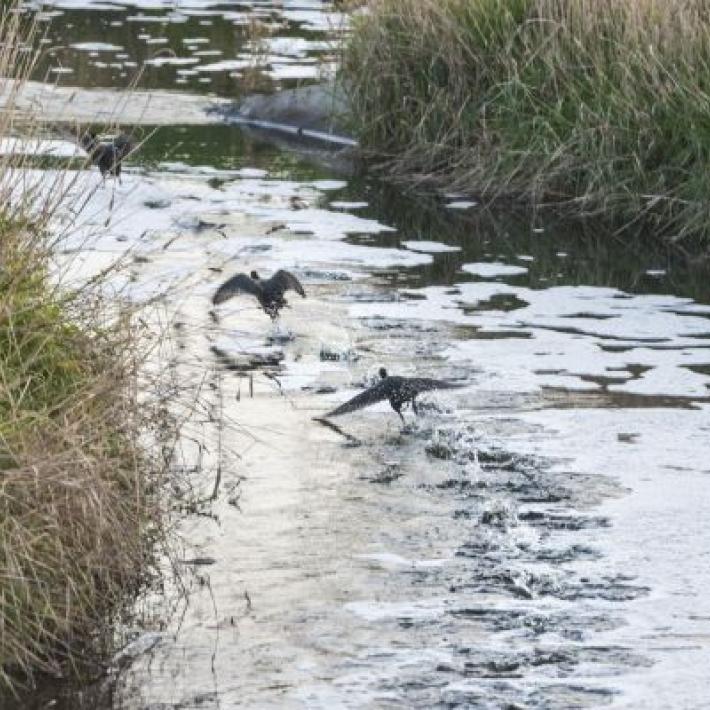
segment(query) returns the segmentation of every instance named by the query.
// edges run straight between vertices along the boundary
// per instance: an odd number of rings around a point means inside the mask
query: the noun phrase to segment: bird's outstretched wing
[[[212,300],[213,305],[217,305],[227,300],[238,293],[244,293],[256,296],[258,299],[262,294],[262,287],[247,275],[243,273],[239,273],[226,281],[220,286],[214,294]]]
[[[293,290],[303,297],[307,296],[306,295],[302,285],[296,277],[290,272],[283,270],[278,270],[269,280],[270,283],[277,285],[282,292],[284,292],[289,289]]]
[[[363,408],[389,398],[390,390],[385,379],[381,381],[328,413],[324,416],[337,416]]]

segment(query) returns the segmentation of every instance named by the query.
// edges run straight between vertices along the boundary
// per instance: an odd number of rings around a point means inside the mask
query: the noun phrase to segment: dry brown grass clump
[[[62,674],[103,648],[110,620],[145,580],[151,569],[153,542],[163,534],[160,501],[162,464],[148,455],[146,434],[160,435],[156,402],[145,396],[139,401],[136,381],[143,353],[129,314],[122,317],[115,308],[109,315],[100,298],[100,284],[66,293],[48,275],[51,242],[49,230],[58,211],[70,180],[56,180],[57,189],[39,193],[25,177],[23,157],[10,155],[0,158],[0,692],[18,682],[28,682],[38,672]],[[2,85],[10,97],[16,95],[34,65],[35,54],[27,50],[35,30],[31,20],[17,13],[15,3],[0,12],[0,74],[11,79]],[[4,101],[7,110],[0,114],[0,138],[13,135],[16,119],[11,98]]]
[[[345,50],[343,70],[363,147],[379,158],[380,169],[398,177],[442,185],[491,198],[507,198],[566,207],[580,214],[605,214],[627,223],[642,218],[670,237],[710,235],[710,0],[388,0],[372,0],[357,20]]]
[[[134,591],[145,575],[149,560],[151,535],[160,534],[156,482],[148,474],[152,467],[138,443],[145,424],[134,391],[137,363],[134,336],[126,322],[102,328],[85,316],[79,324],[71,312],[80,302],[46,301],[47,285],[34,274],[26,287],[0,281],[0,556],[0,655],[5,683],[11,680],[5,673],[62,672],[65,663],[82,657],[112,611]],[[0,229],[0,237],[5,243],[9,233]]]

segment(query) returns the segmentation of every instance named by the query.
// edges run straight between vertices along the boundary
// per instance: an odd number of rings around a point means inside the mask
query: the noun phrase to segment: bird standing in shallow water
[[[220,286],[212,298],[213,305],[217,305],[240,293],[245,293],[255,296],[264,311],[274,320],[278,317],[279,310],[288,305],[284,295],[285,291],[290,289],[295,291],[303,297],[307,296],[301,284],[295,276],[286,270],[279,270],[270,279],[262,280],[256,271],[252,271],[249,277],[243,273],[233,276]]]
[[[427,378],[411,378],[399,376],[389,376],[386,370],[383,366],[379,371],[381,380],[360,394],[326,414],[325,416],[337,416],[363,408],[381,401],[388,400],[392,408],[400,417],[404,424],[404,418],[401,410],[404,403],[411,402],[414,413],[418,414],[416,398],[420,393],[433,390],[458,388],[464,385],[445,381]]]
[[[107,141],[99,141],[95,133],[91,131],[87,131],[81,135],[79,142],[81,146],[89,155],[93,164],[98,167],[104,180],[108,174],[117,178],[120,184],[122,161],[133,151],[134,146],[128,136],[121,134]]]

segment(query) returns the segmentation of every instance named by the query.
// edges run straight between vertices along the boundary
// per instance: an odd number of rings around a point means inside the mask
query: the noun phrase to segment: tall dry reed
[[[154,456],[146,445],[172,433],[159,401],[137,391],[137,376],[145,354],[129,310],[106,307],[98,282],[66,292],[49,275],[53,226],[72,183],[72,175],[48,172],[41,190],[29,174],[24,157],[10,151],[0,158],[0,693],[45,672],[61,676],[101,652],[110,636],[111,618],[126,604],[152,571],[154,543],[163,536],[161,489],[165,465],[163,458]],[[33,48],[37,30],[31,16],[19,12],[15,1],[0,11],[0,71],[4,110],[0,111],[0,139],[21,135],[25,141],[38,138],[41,126],[16,110],[15,99],[36,64],[37,55]]]
[[[672,238],[692,236],[708,239],[710,230],[710,0],[372,0],[355,19],[353,31],[344,49],[343,72],[361,142],[381,170],[401,179],[439,185],[480,195],[485,199],[514,199],[566,208],[578,214],[603,214],[623,224],[639,221]]]

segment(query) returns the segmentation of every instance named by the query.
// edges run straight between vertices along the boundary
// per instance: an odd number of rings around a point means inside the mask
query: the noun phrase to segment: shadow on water
[[[609,287],[636,294],[673,294],[703,303],[710,303],[710,284],[707,261],[689,259],[676,249],[660,242],[650,243],[647,236],[635,234],[617,234],[601,223],[560,220],[548,217],[544,219],[510,208],[489,209],[479,205],[465,210],[446,208],[446,202],[422,195],[409,195],[379,182],[353,182],[345,192],[366,197],[369,204],[359,215],[375,218],[398,230],[377,235],[353,236],[349,241],[368,245],[396,247],[409,240],[424,240],[444,243],[461,250],[434,254],[433,263],[386,276],[393,286],[418,287],[461,283],[475,278],[459,270],[463,264],[474,262],[501,262],[523,266],[527,272],[518,276],[506,276],[506,282],[535,289],[543,289],[561,285]],[[346,199],[341,192],[335,199]]]
[[[319,164],[316,152],[284,151],[263,136],[247,132],[234,125],[217,124],[202,126],[188,126],[174,125],[157,127],[141,127],[134,129],[138,136],[152,134],[133,162],[149,168],[155,168],[173,162],[193,167],[207,166],[211,169],[226,171],[244,168],[267,170],[269,179],[312,180],[332,175]],[[229,175],[216,175],[214,184],[229,180]]]
[[[349,176],[354,168],[346,154],[325,149],[320,145],[295,144],[279,140],[277,136],[230,124],[214,124],[203,126],[186,126],[176,125],[153,128],[148,126],[137,127],[133,130],[138,137],[150,134],[150,139],[145,143],[134,160],[148,167],[157,167],[167,162],[176,162],[191,166],[205,166],[219,170],[237,170],[241,168],[260,169],[267,171],[269,179],[308,180],[331,178],[335,175]],[[228,180],[230,176],[215,176],[215,185],[224,180]]]

